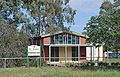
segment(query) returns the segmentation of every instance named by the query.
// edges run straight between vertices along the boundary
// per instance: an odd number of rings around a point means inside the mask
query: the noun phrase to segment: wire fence
[[[24,58],[0,58],[0,68],[10,68],[21,67],[25,68],[34,67],[40,67],[46,65],[60,65],[61,66],[66,64],[67,63],[79,63],[89,61],[97,62],[101,61],[110,63],[115,62],[120,62],[120,58],[110,58],[106,57],[108,58],[99,57],[99,59],[98,61],[98,57],[91,57],[93,58],[89,57],[79,57],[81,58],[75,57],[50,57],[52,58],[46,57],[26,57]]]

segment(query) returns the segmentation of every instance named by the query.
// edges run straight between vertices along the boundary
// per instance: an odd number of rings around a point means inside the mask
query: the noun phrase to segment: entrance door
[[[72,61],[78,61],[78,48],[76,47],[72,47]]]
[[[51,61],[59,61],[59,47],[52,47],[51,50]]]

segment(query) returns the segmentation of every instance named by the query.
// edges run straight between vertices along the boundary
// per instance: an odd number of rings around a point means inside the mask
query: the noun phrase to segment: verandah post
[[[51,46],[49,46],[49,64],[51,61]]]
[[[40,68],[42,64],[42,58],[43,60],[42,55],[42,51],[43,41],[42,43],[43,39],[42,41],[41,33],[39,34],[40,36]]]
[[[90,60],[92,63],[92,45],[90,48],[91,55],[91,59]]]
[[[78,63],[80,63],[80,46],[78,44]]]
[[[65,46],[65,65],[67,61],[67,46]]]
[[[99,55],[100,50],[98,45],[98,61],[99,63],[100,53]]]

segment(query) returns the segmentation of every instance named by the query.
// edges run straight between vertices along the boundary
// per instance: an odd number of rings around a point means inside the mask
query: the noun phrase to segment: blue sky
[[[75,16],[75,20],[73,21],[75,21],[75,25],[72,25],[71,30],[74,31],[81,33],[82,33],[84,28],[86,25],[86,24],[91,17],[92,16],[98,15],[99,11],[99,9],[101,5],[104,0],[70,0],[70,5],[72,8],[77,10],[77,12]]]
[[[90,21],[91,16],[95,16],[99,14],[99,9],[101,5],[104,0],[70,0],[70,4],[69,2],[70,5],[73,9],[77,10],[76,14],[74,19],[75,23],[74,25],[71,25],[71,31],[73,31],[77,32],[82,33],[84,28],[85,27],[87,22],[88,22],[89,19]],[[68,27],[69,25],[70,24],[66,24],[64,25]],[[25,11],[25,9],[21,9],[24,11]],[[112,1],[114,0],[110,0],[108,1]],[[28,13],[27,16],[29,17]],[[32,19],[31,21],[33,21]]]

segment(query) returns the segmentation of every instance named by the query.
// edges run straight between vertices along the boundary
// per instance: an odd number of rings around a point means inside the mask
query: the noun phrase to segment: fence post
[[[6,68],[6,58],[4,58],[4,68]]]

